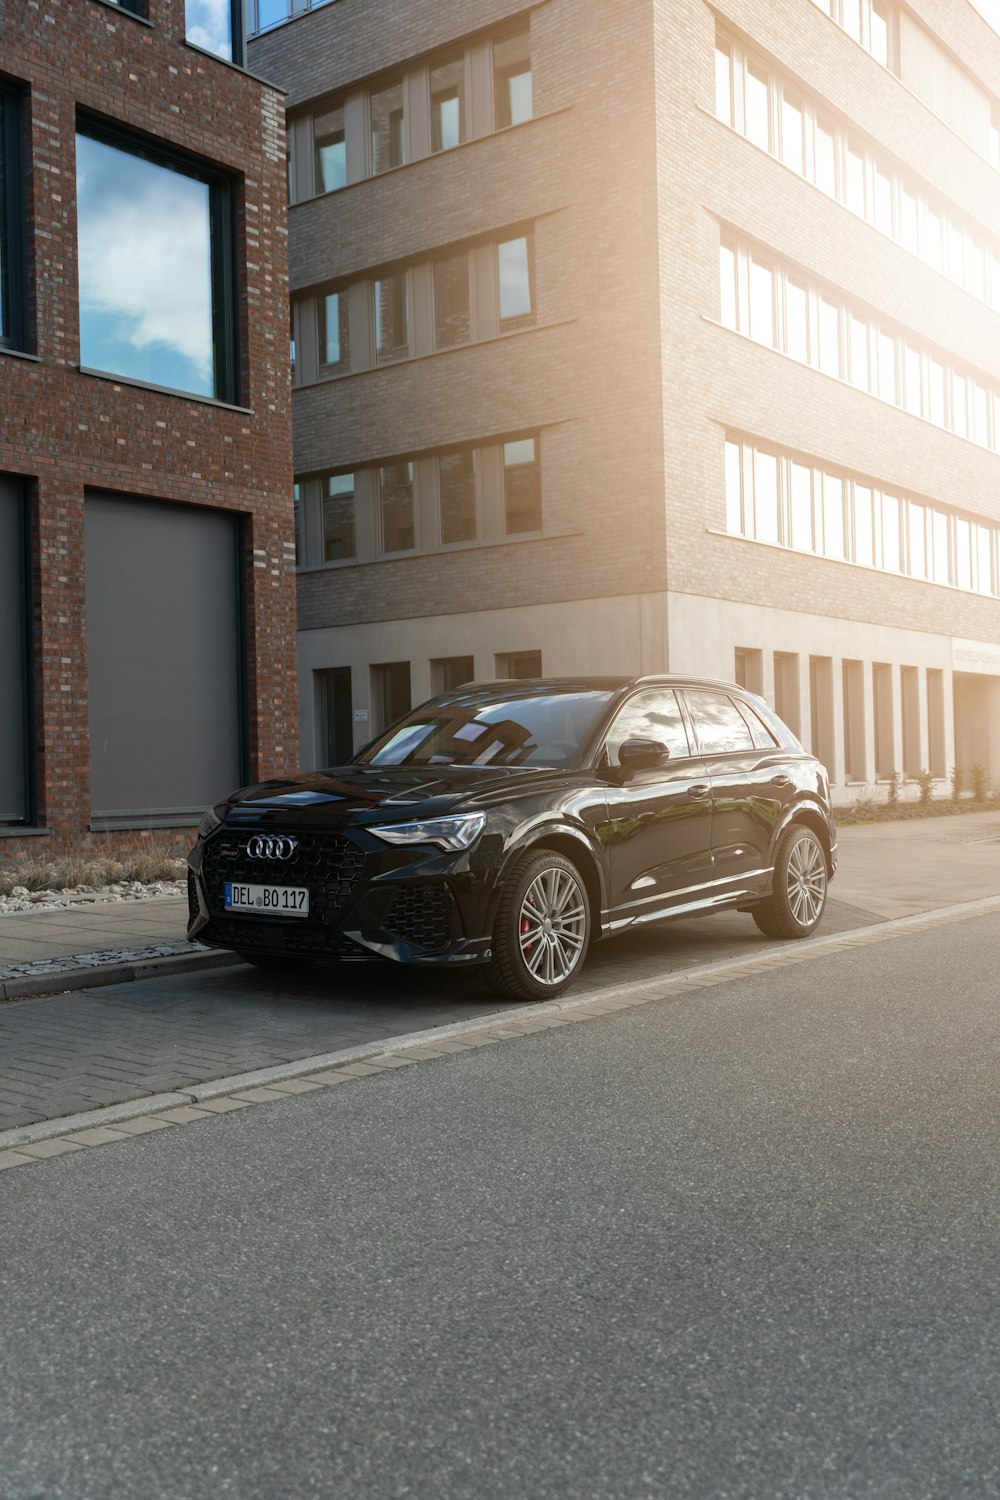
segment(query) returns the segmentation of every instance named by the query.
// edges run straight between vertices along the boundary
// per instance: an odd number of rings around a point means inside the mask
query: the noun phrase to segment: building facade
[[[0,0],[0,851],[43,855],[57,848],[110,845],[141,832],[179,845],[208,806],[240,783],[298,765],[290,393],[288,369],[284,113],[281,93],[243,70],[242,15],[195,0],[48,0],[36,5]]]
[[[595,0],[411,0],[405,7],[346,0],[294,9],[278,0],[250,14],[252,66],[287,89],[303,761],[334,762],[412,702],[469,677],[676,670],[736,679],[762,692],[829,767],[837,801],[928,773],[944,792],[953,767],[979,767],[1000,786],[1000,21],[987,4],[816,0],[632,0],[612,8]]]

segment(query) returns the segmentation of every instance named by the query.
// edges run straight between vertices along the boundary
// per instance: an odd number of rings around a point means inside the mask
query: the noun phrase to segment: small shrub
[[[177,880],[183,877],[186,862],[176,855],[141,846],[112,855],[74,852],[52,859],[26,858],[0,868],[0,895],[9,896],[16,885],[31,891],[58,890],[82,886],[98,888],[120,882],[138,882],[142,884]]]
[[[964,784],[965,778],[965,773],[964,768],[957,766],[953,766],[951,770],[951,797],[952,801],[957,803],[960,799]]]
[[[887,804],[890,809],[895,810],[898,805],[902,778],[898,772],[893,772],[888,782],[887,795]]]
[[[932,799],[932,785],[933,779],[929,770],[922,769],[916,778],[919,786],[919,804],[923,810],[929,809]]]
[[[968,769],[973,801],[979,803],[985,800],[987,792],[987,775],[986,768],[977,762]]]

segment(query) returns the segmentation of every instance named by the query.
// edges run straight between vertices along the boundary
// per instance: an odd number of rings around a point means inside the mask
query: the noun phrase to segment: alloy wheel
[[[789,907],[795,920],[804,927],[809,927],[816,923],[823,909],[826,894],[827,876],[825,861],[822,850],[813,837],[802,837],[792,846],[787,863],[786,886]]]
[[[518,925],[521,957],[528,972],[538,983],[549,986],[561,985],[572,973],[580,961],[585,948],[587,927],[587,911],[583,892],[578,880],[566,869],[550,867],[541,871],[527,888],[521,906]]]

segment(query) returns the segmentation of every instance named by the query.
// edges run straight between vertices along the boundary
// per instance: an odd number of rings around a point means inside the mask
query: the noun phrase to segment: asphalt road
[[[988,1497],[1000,1495],[1000,1265],[996,917],[929,930],[573,1026],[5,1173],[0,1182],[0,1487],[4,1500],[176,1500],[416,1497],[421,1500],[857,1497]]]

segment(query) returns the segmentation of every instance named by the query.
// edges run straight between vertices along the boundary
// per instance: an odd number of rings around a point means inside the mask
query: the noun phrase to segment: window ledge
[[[40,364],[42,361],[41,356],[22,350],[5,345],[0,342],[0,354],[19,359]]]
[[[137,14],[115,3],[115,0],[93,0],[93,2],[101,5],[106,9],[114,11],[117,15],[126,17],[130,20],[150,29],[155,29],[152,22],[146,17]]]
[[[80,374],[106,381],[125,387],[140,389],[248,416],[255,416],[255,410],[198,394],[156,384],[79,365],[75,367]]]
[[[417,562],[425,559],[452,556],[459,553],[481,552],[490,549],[534,543],[562,540],[585,535],[584,531],[577,529],[535,531],[486,540],[451,544],[433,548],[388,554],[363,559],[351,558],[315,564],[299,565],[296,569],[297,576],[304,576],[338,571],[348,568],[388,564],[400,562]]]
[[[193,42],[189,38],[185,38],[185,46],[189,49],[222,65],[241,75],[270,89],[284,98],[287,94],[287,89],[254,72],[242,64],[237,63]],[[112,3],[112,0],[100,0],[100,3]]]
[[[299,393],[338,383],[347,380],[386,373],[391,370],[410,367],[423,361],[460,355],[472,350],[482,349],[521,337],[574,325],[580,320],[576,316],[547,322],[538,322],[520,328],[498,332],[487,337],[444,349],[431,351],[377,364],[364,369],[356,370],[337,375],[322,376],[315,380],[291,386],[293,398]]]
[[[98,833],[121,832],[143,832],[156,829],[173,829],[196,828],[202,814],[196,812],[172,813],[167,812],[161,814],[151,813],[144,815],[134,815],[108,816],[92,815],[88,828],[89,832]]]
[[[0,824],[0,838],[41,837],[52,837],[52,829],[44,827]]]

